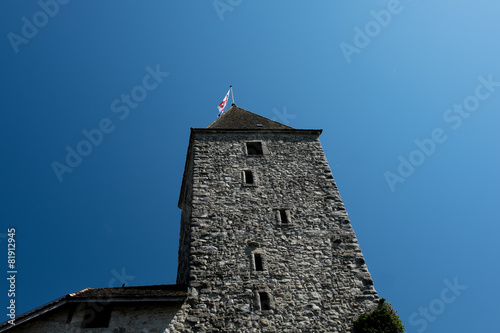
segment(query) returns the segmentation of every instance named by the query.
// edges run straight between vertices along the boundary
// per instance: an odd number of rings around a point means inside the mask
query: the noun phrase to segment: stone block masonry
[[[178,283],[187,283],[191,291],[190,296],[169,327],[171,332],[349,332],[353,321],[359,314],[373,309],[379,300],[319,140],[320,130],[254,130],[244,131],[193,129],[190,144],[179,205],[182,210],[179,258]],[[248,155],[246,142],[262,142],[262,155]],[[245,186],[244,170],[252,171],[255,186]],[[260,262],[257,269],[255,252]]]

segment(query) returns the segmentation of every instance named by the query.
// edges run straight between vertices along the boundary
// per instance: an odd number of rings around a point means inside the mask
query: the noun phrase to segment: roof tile
[[[233,105],[211,124],[206,129],[278,129],[293,129],[293,128],[245,110],[233,104]]]

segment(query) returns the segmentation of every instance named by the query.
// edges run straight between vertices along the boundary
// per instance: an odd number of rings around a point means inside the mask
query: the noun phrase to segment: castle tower
[[[208,127],[203,129],[191,129],[191,133],[179,204],[182,211],[177,284],[188,284],[190,295],[172,324],[172,331],[191,332],[348,332],[355,317],[377,306],[378,297],[319,140],[322,130],[305,130],[295,129],[254,114],[234,105]]]

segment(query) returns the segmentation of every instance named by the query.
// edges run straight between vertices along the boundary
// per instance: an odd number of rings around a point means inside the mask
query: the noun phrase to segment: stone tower
[[[187,284],[190,295],[169,327],[176,332],[349,332],[354,319],[360,314],[377,307],[378,297],[319,140],[322,130],[307,130],[295,129],[233,106],[208,127],[203,129],[192,128],[179,203],[182,211],[177,284]]]

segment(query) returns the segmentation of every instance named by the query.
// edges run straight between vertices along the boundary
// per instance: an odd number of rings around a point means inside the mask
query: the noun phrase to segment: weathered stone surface
[[[198,289],[201,282],[206,285],[183,306],[175,321],[184,323],[182,330],[171,325],[172,332],[294,332],[348,332],[354,318],[363,312],[375,307],[378,297],[320,143],[318,131],[247,131],[243,132],[195,130],[192,134],[180,204],[182,211],[178,280]],[[245,142],[260,141],[266,149],[263,156],[248,156],[245,152]],[[244,170],[252,170],[256,186],[244,186]],[[269,294],[270,310],[261,310],[260,292]],[[262,272],[256,270],[254,253],[259,253],[264,263]],[[280,222],[280,210],[286,211],[288,223]],[[196,315],[196,324],[185,319]]]

